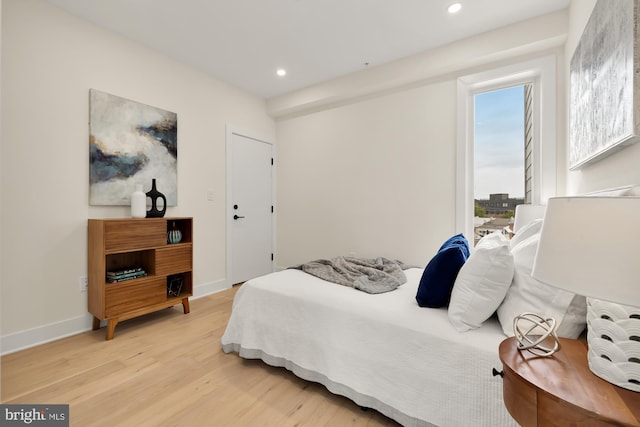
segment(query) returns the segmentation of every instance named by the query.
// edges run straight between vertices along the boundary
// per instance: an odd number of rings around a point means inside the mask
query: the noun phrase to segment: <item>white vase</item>
[[[142,191],[142,187],[141,183],[136,185],[136,190],[131,196],[131,216],[134,218],[146,218],[146,194]]]
[[[602,301],[592,298],[587,298],[587,324],[588,362],[591,372],[603,379],[617,386],[636,392],[640,392],[640,345],[639,337],[640,333],[640,308]]]

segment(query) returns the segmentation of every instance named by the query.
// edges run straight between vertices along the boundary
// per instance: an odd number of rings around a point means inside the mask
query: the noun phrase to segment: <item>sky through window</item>
[[[500,193],[508,193],[510,197],[524,197],[524,85],[508,88],[475,95],[475,106],[474,193],[475,199],[489,199],[489,194]]]

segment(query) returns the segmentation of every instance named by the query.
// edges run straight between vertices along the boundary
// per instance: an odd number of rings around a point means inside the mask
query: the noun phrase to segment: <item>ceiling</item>
[[[258,96],[269,98],[353,72],[385,63],[490,30],[568,7],[569,0],[459,0],[463,6],[461,11],[454,15],[447,14],[447,8],[453,0],[47,0],[52,3],[101,26]],[[276,76],[277,68],[286,68],[287,76]]]

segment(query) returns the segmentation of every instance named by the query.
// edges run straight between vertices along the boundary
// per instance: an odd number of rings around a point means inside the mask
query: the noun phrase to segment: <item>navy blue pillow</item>
[[[438,308],[448,306],[450,299],[454,283],[459,271],[468,258],[470,253],[467,239],[462,234],[458,234],[447,240],[440,248],[437,254],[430,260],[423,273],[418,289],[416,300],[419,306],[424,307]]]

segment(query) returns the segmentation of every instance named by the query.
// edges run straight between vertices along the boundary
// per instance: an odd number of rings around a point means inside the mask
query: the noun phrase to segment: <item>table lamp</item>
[[[618,386],[635,391],[640,391],[640,197],[560,197],[549,199],[547,206],[532,274],[538,281],[587,297],[587,336],[589,369],[596,375]]]
[[[538,219],[543,218],[545,213],[546,205],[521,204],[516,206],[515,214],[515,218],[513,228],[513,233],[516,234],[519,232],[522,227],[528,224],[532,221]]]

